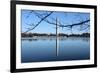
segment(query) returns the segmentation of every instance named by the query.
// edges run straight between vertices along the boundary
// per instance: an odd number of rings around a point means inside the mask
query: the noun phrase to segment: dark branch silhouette
[[[25,31],[28,32],[32,30],[38,26],[42,21],[44,21],[50,24],[55,25],[56,25],[55,21],[56,23],[56,19],[52,17],[49,17],[52,13],[53,13],[53,11],[49,12],[49,13],[45,11],[45,13],[41,13],[41,14],[33,10],[31,11],[30,11],[29,15],[26,17],[30,17],[28,16],[32,13],[36,15],[40,20],[35,26],[33,22],[30,26],[32,27],[27,29],[29,30]],[[80,31],[83,30],[84,30],[90,27],[91,26],[85,23],[91,22],[90,21],[90,19],[86,19],[88,20],[83,20],[77,23],[74,23],[69,25],[66,23],[67,24],[62,24],[59,20],[57,26],[62,27],[62,29],[66,27],[71,29],[71,33],[72,32],[72,28],[76,26],[81,26],[81,27]],[[51,22],[51,21],[47,19],[47,17],[48,17],[51,19],[55,22]],[[84,28],[82,26],[85,25]]]
[[[45,19],[53,13],[54,12],[51,12],[48,14],[39,21],[34,27],[27,30],[26,32],[31,31],[32,30],[36,27]]]

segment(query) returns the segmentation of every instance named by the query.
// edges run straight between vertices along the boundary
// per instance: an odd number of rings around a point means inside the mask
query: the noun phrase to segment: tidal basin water
[[[59,44],[58,42],[59,46],[58,44],[59,48],[57,50],[56,45],[56,40],[57,39],[53,38],[46,37],[42,38],[41,37],[36,39],[34,38],[22,38],[21,41],[22,41],[21,46],[21,62],[24,63],[36,62],[40,62],[55,61],[62,61],[67,60],[65,61],[78,60],[86,60],[90,59],[90,39],[86,37],[76,37],[64,38],[64,37],[59,39]]]

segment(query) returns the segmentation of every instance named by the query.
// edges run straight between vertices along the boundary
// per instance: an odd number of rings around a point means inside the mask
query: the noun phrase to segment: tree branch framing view
[[[75,36],[79,35],[81,36],[86,33],[87,34],[89,34],[90,22],[90,17],[89,13],[72,12],[61,12],[51,11],[47,11],[31,10],[22,10],[22,17],[24,17],[24,20],[22,20],[22,25],[23,23],[26,27],[26,24],[28,28],[24,28],[26,29],[22,30],[22,34],[25,35],[26,35],[26,33],[33,33],[33,34],[37,32],[33,31],[37,29],[35,28],[38,28],[41,24],[42,28],[43,26],[45,30],[46,26],[45,28],[44,24],[47,25],[45,24],[50,25],[46,28],[51,27],[53,28],[51,29],[54,29],[55,28],[55,30],[57,25],[57,28],[60,28],[58,29],[62,28],[62,30],[60,30],[65,32],[62,33],[59,32],[59,35],[62,34],[68,35],[69,32],[70,35],[69,36],[72,35],[77,35]],[[46,31],[42,32],[44,35],[44,33],[46,34],[49,32],[44,32]],[[56,23],[56,19],[58,19],[57,24]],[[73,31],[78,32],[78,33],[74,33]],[[53,34],[54,33],[50,32],[49,33]],[[66,33],[68,30],[68,33],[66,34],[65,31]],[[80,31],[82,33],[79,33]],[[25,22],[28,21],[30,22]],[[31,18],[31,22],[30,20]],[[55,26],[53,27],[51,26]],[[38,31],[37,33],[39,33]],[[31,34],[27,34],[29,35]]]

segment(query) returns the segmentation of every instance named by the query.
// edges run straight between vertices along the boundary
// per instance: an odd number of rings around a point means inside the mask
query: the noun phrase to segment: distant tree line
[[[56,36],[56,34],[50,33],[51,34],[43,33],[21,33],[21,36],[24,37],[29,37],[40,36],[41,37],[46,36],[50,37],[51,36]],[[78,34],[72,34],[68,35],[70,34],[59,33],[58,36],[65,37],[90,37],[90,33],[86,33]]]

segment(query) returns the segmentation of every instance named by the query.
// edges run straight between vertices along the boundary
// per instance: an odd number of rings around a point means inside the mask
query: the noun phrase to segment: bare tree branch
[[[32,30],[36,27],[45,19],[53,13],[54,12],[50,12],[49,14],[44,17],[32,28],[26,31],[25,33]]]
[[[37,13],[37,12],[33,10],[29,13],[34,13],[39,19],[40,17],[40,21],[34,26],[26,31],[27,32],[32,30],[38,26],[42,21],[44,21],[50,24],[55,25],[56,25],[55,21],[56,21],[56,19],[52,17],[53,18],[49,17],[53,12],[52,10],[49,14],[48,12],[42,13]],[[62,29],[66,27],[71,29],[71,33],[72,32],[72,28],[75,26],[79,26],[80,24],[81,30],[85,30],[86,29],[90,26],[88,24],[87,27],[83,28],[82,27],[84,24],[86,26],[85,22],[86,23],[87,23],[91,20],[88,19],[86,20],[83,21],[83,20],[78,23],[70,24],[72,25],[66,24],[67,25],[60,23],[62,22],[58,21],[58,25],[57,26],[61,27]],[[54,21],[54,22],[49,21],[47,18],[48,17]],[[29,16],[29,15],[28,14],[28,16]]]
[[[81,22],[69,25],[62,25],[60,21],[59,24],[61,24],[57,26],[64,27],[71,27],[79,25],[81,25],[90,21],[91,20],[84,20],[86,21],[81,21]],[[46,19],[44,19],[44,21],[50,24],[56,25],[56,24],[51,22]],[[35,15],[39,18],[42,19],[41,15],[40,17],[39,14],[34,11]],[[57,19],[51,18],[55,21]]]
[[[89,22],[91,20],[84,20],[86,21],[81,21],[81,22],[69,25],[62,25],[60,21],[59,23],[61,24],[57,26],[64,27],[73,27],[74,26],[83,24]],[[39,14],[34,11],[33,11],[38,18],[42,19],[42,18]],[[56,25],[56,24],[51,22],[46,19],[43,20],[50,24]],[[53,18],[50,19],[53,19],[55,21],[57,20]]]

